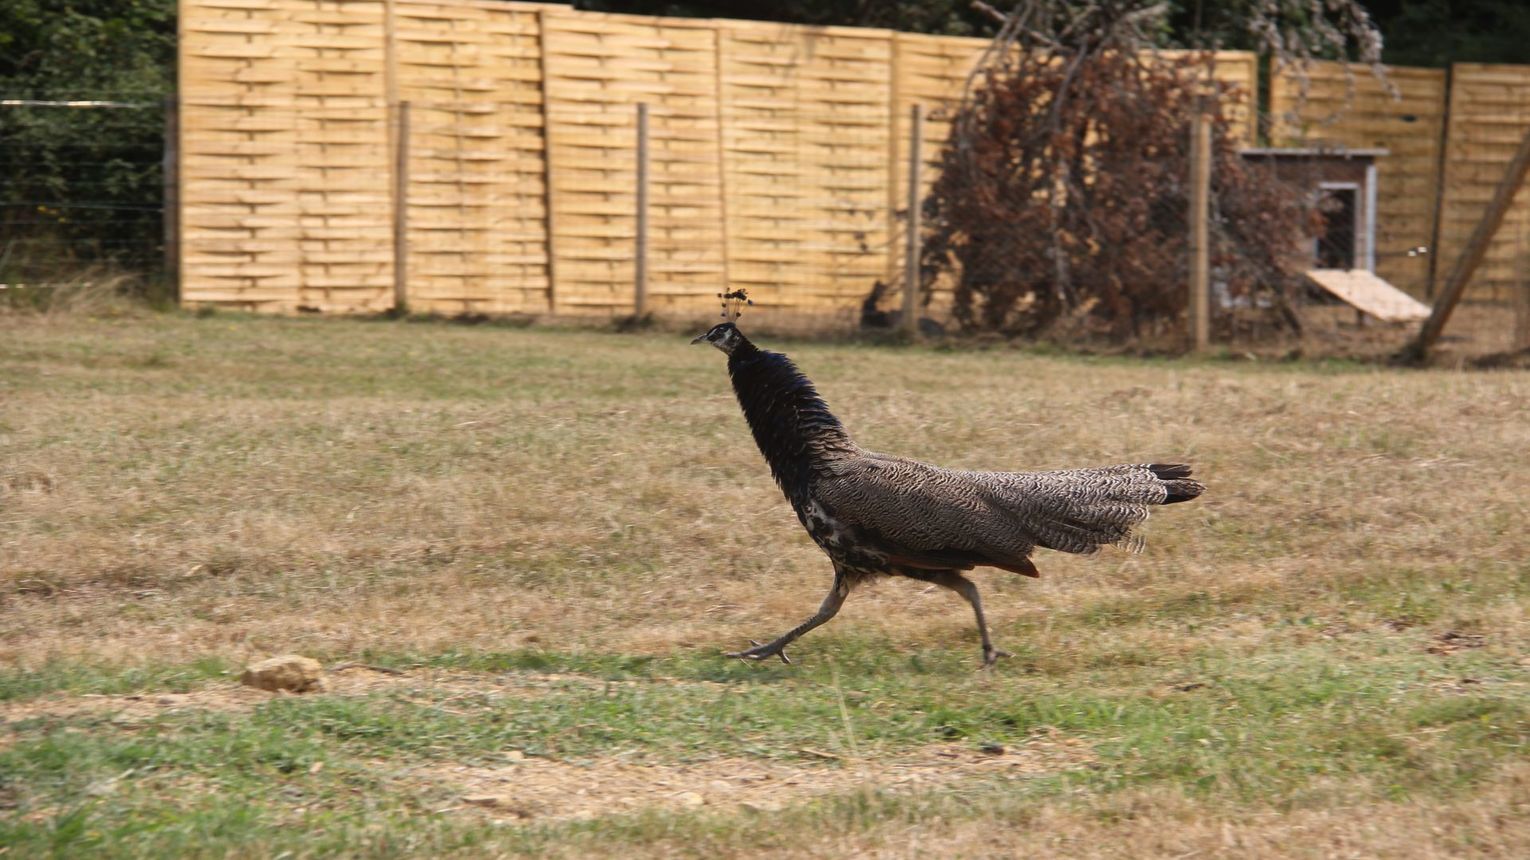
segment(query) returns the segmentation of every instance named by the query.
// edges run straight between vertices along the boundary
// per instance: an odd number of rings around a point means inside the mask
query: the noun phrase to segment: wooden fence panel
[[[804,159],[797,72],[804,46],[794,35],[795,27],[744,22],[719,22],[719,77],[722,160],[728,200],[726,217],[730,287],[745,287],[763,303],[793,308],[816,275],[802,251],[809,193]]]
[[[1451,117],[1448,138],[1440,244],[1440,272],[1448,271],[1482,217],[1520,141],[1530,129],[1530,66],[1459,64],[1452,66]],[[1519,285],[1519,242],[1530,226],[1530,181],[1520,190],[1464,296],[1465,301],[1509,302]]]
[[[1256,112],[1258,84],[1258,58],[1255,53],[1246,51],[1215,51],[1213,55],[1213,76],[1217,81],[1231,85],[1237,96],[1237,101],[1226,106],[1226,112],[1231,124],[1234,137],[1249,145],[1255,144],[1257,140]],[[1165,52],[1175,56],[1179,52]]]
[[[392,303],[388,191],[376,181],[388,171],[384,93],[383,3],[372,1],[275,0],[257,5],[241,0],[198,0],[182,4],[180,63],[182,129],[183,299],[191,304],[212,303],[287,312],[302,308],[347,312],[382,309]]]
[[[803,163],[808,190],[804,208],[807,217],[800,247],[816,277],[796,294],[795,304],[803,309],[826,310],[851,306],[869,292],[876,280],[887,277],[887,249],[893,240],[887,204],[893,189],[886,161],[891,151],[891,120],[892,40],[889,32],[833,28],[803,30],[804,60],[797,72]]]
[[[635,105],[651,105],[650,306],[660,314],[705,312],[723,286],[748,286],[770,305],[807,314],[850,313],[878,279],[895,285],[901,278],[909,106],[925,104],[926,188],[949,131],[951,113],[985,41],[860,29],[596,14],[550,5],[479,0],[181,0],[182,298],[270,311],[376,311],[392,306],[391,102],[413,104],[408,190],[409,292],[414,309],[449,313],[630,313],[633,300]],[[1445,182],[1438,175],[1445,83],[1436,70],[1394,69],[1404,99],[1392,103],[1362,69],[1350,112],[1327,124],[1317,120],[1345,102],[1344,66],[1318,63],[1304,103],[1283,74],[1271,82],[1275,111],[1295,110],[1297,121],[1276,130],[1283,140],[1387,147],[1380,168],[1378,270],[1415,294],[1422,290],[1428,259],[1406,253],[1431,241],[1435,188],[1445,188],[1438,254],[1446,266],[1474,225],[1530,115],[1530,66],[1457,66]],[[1513,237],[1530,228],[1530,201],[1520,199],[1468,297],[1502,298],[1514,281]],[[1220,52],[1215,73],[1252,91],[1258,67],[1251,53]]]
[[[453,314],[539,312],[547,311],[549,279],[539,14],[536,10],[498,4],[400,2],[394,7],[393,36],[396,67],[396,97],[411,103],[408,181],[409,299],[411,310]]]
[[[544,25],[548,141],[553,153],[551,180],[557,311],[619,315],[632,312],[634,283],[636,104],[649,103],[651,136],[648,306],[655,312],[704,306],[720,290],[724,269],[721,169],[717,139],[716,36],[711,26],[671,19],[583,13],[545,12]]]
[[[887,271],[887,252],[891,239],[887,163],[890,141],[891,40],[887,32],[842,28],[810,28],[740,22],[719,22],[722,146],[727,196],[729,283],[753,289],[765,304],[793,311],[821,313],[851,308]]]
[[[1365,65],[1322,62],[1311,65],[1305,93],[1297,75],[1277,68],[1271,82],[1271,112],[1275,121],[1273,136],[1277,145],[1340,146],[1351,148],[1386,148],[1390,154],[1377,158],[1376,272],[1391,283],[1419,298],[1425,295],[1429,269],[1428,256],[1409,253],[1432,243],[1439,178],[1441,130],[1445,109],[1445,72],[1437,69],[1388,67],[1388,75],[1401,97],[1394,100]],[[1447,268],[1450,261],[1441,258],[1436,264]]]
[[[907,191],[908,162],[912,137],[910,133],[911,108],[915,104],[923,105],[922,140],[921,200],[938,177],[943,153],[950,136],[952,121],[961,101],[969,74],[990,43],[984,39],[899,33],[896,37],[895,86],[896,98],[892,116],[894,145],[889,167],[890,184],[893,192],[888,206],[895,219],[894,235],[889,261],[889,284],[902,284],[904,277],[904,243],[908,224]],[[942,309],[949,306],[953,285],[945,278],[924,286],[932,292],[931,307]]]

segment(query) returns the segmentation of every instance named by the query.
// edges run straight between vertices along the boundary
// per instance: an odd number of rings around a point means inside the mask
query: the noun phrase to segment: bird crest
[[[752,307],[753,303],[748,297],[746,289],[740,288],[729,292],[718,294],[722,309],[721,317],[728,322],[736,322],[741,316],[746,305]]]

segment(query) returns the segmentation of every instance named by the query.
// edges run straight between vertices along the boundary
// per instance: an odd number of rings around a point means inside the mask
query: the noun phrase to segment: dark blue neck
[[[759,349],[744,338],[730,356],[728,366],[735,392],[754,437],[778,484],[789,499],[796,503],[806,500],[815,469],[827,460],[856,450],[846,431],[810,382],[785,355]]]

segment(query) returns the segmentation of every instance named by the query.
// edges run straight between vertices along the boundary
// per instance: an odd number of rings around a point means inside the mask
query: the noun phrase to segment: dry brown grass
[[[103,321],[67,316],[0,318],[0,666],[21,676],[71,665],[110,671],[298,651],[332,661],[534,650],[581,655],[649,655],[698,661],[796,622],[820,600],[830,573],[771,483],[733,401],[719,356],[676,337],[395,323],[157,316]],[[1525,700],[1530,499],[1530,372],[1397,371],[1366,366],[1075,359],[1004,351],[941,351],[798,343],[785,345],[864,445],[956,467],[1047,468],[1146,460],[1191,461],[1211,488],[1202,499],[1155,515],[1144,554],[1040,555],[1040,581],[989,573],[981,578],[998,643],[1020,653],[992,679],[951,679],[951,708],[1016,683],[1048,697],[1073,684],[1124,702],[1177,698],[1205,686],[1205,655],[1250,665],[1255,681],[1315,654],[1327,665],[1360,667],[1394,652],[1436,667],[1409,684],[1445,702]],[[978,799],[968,812],[875,812],[816,831],[795,829],[763,846],[746,825],[710,840],[619,831],[623,851],[895,856],[1513,856],[1525,845],[1526,771],[1512,765],[1440,793],[1388,800],[1390,788],[1345,777],[1288,808],[1187,793],[1178,783],[1055,792],[1019,808],[971,773],[933,782]],[[874,648],[906,654],[978,653],[966,608],[945,593],[895,581],[856,594],[835,622],[802,642],[795,657],[813,667]],[[1410,723],[1398,728],[1404,752],[1444,774],[1456,749]],[[531,842],[536,851],[588,852],[590,841]],[[837,776],[803,795],[839,792],[855,780]],[[612,797],[632,787],[612,759]],[[468,689],[505,683],[464,675]]]
[[[1521,762],[1507,765],[1491,789],[1459,801],[1355,802],[1344,797],[1373,795],[1374,786],[1331,784],[1333,803],[1325,808],[1232,813],[1168,790],[1130,791],[1093,804],[1046,803],[1016,820],[975,820],[952,824],[920,822],[786,852],[780,855],[894,858],[931,857],[1062,857],[1107,860],[1208,857],[1284,860],[1289,857],[1334,860],[1481,858],[1524,857],[1530,848],[1530,769]]]
[[[276,649],[340,655],[372,650],[501,649],[539,643],[548,647],[652,653],[678,648],[721,648],[781,626],[814,605],[827,581],[826,564],[802,535],[757,458],[716,357],[667,337],[613,338],[596,334],[329,323],[321,335],[309,323],[156,320],[148,325],[6,324],[3,575],[7,617],[0,658],[26,666],[64,657],[121,663],[215,653],[235,660]],[[1082,559],[1043,553],[1039,583],[987,576],[997,627],[1025,618],[1043,625],[1038,651],[1068,646],[1045,630],[1046,617],[1107,602],[1200,594],[1219,601],[1310,601],[1313,613],[1337,609],[1332,583],[1412,571],[1444,575],[1521,564],[1530,554],[1525,522],[1530,375],[1055,360],[1001,352],[938,354],[805,345],[792,350],[864,444],[949,465],[1015,468],[1186,458],[1212,487],[1201,501],[1156,516],[1147,553]],[[966,615],[945,595],[894,582],[854,597],[836,627],[864,629],[908,645],[965,636]],[[1218,635],[1266,636],[1230,615]],[[1160,636],[1127,623],[1118,636]]]
[[[0,289],[0,314],[36,317],[50,319],[71,317],[138,316],[148,310],[143,302],[132,295],[139,291],[139,276],[121,271],[111,266],[91,265],[69,272],[54,282],[45,284],[12,285]]]

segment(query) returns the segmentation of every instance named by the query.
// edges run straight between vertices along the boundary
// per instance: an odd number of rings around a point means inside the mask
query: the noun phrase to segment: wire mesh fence
[[[0,173],[0,284],[13,299],[29,291],[45,291],[81,277],[99,278],[131,274],[139,290],[152,291],[166,283],[164,180],[166,108],[164,104],[88,99],[48,99],[0,98],[0,154],[5,167]]]

